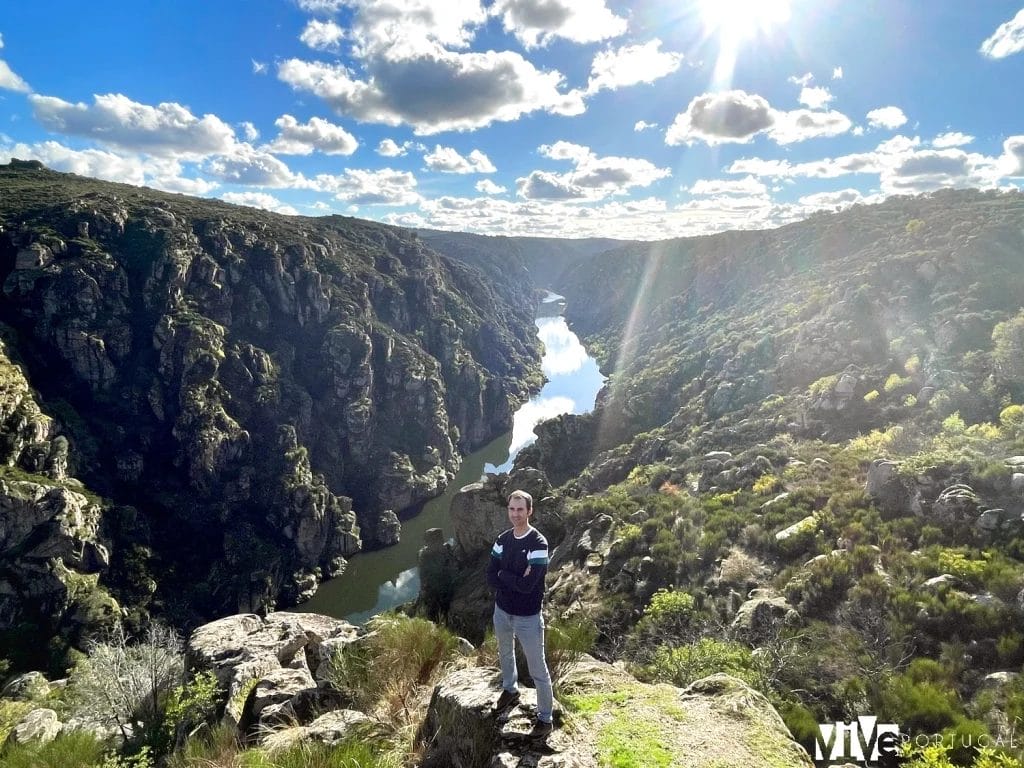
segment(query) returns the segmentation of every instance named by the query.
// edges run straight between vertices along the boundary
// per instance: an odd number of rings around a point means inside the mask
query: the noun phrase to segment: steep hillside
[[[615,378],[601,409],[583,422],[601,422],[601,441],[585,446],[591,456],[664,424],[671,432],[705,426],[717,419],[750,417],[767,401],[787,396],[771,416],[800,417],[807,435],[844,436],[915,416],[914,409],[902,410],[904,397],[927,385],[949,412],[958,410],[972,421],[998,417],[999,398],[980,399],[982,383],[995,372],[991,361],[993,327],[1018,312],[1024,299],[1024,201],[1019,194],[942,192],[926,197],[900,199],[763,232],[735,232],[704,238],[675,240],[611,251],[580,262],[557,288],[568,297],[568,320]],[[848,391],[841,409],[821,393],[826,381],[807,391],[817,380],[849,372],[857,381],[856,399]],[[897,393],[883,386],[893,372],[907,379]],[[881,396],[864,403],[863,396],[876,388]],[[1001,397],[1014,382],[1001,378]]]
[[[700,674],[725,669],[752,681],[772,698],[803,745],[812,748],[817,725],[871,714],[910,733],[945,739],[956,765],[969,765],[982,738],[1007,746],[1024,708],[1024,634],[1024,201],[1021,193],[947,191],[814,218],[785,228],[634,246],[581,261],[556,288],[568,298],[568,317],[612,377],[593,414],[563,417],[538,426],[539,441],[519,454],[516,468],[539,467],[556,486],[540,523],[559,542],[551,593],[554,614],[591,617],[599,627],[599,654],[630,661],[642,677],[684,685]]]
[[[155,611],[181,622],[297,600],[313,591],[321,578],[342,572],[348,554],[388,540],[397,512],[441,491],[466,453],[509,428],[514,409],[540,381],[538,348],[532,318],[536,297],[530,284],[490,280],[480,270],[438,254],[410,234],[356,220],[291,217],[51,172],[36,164],[14,162],[0,168],[0,312],[5,350],[2,492],[5,515],[24,518],[3,530],[0,583],[0,629],[23,638],[42,624],[44,638],[103,588],[133,609]],[[70,536],[103,555],[69,557],[53,538],[67,516],[54,504],[40,506],[48,488],[83,488],[88,489],[88,531]],[[73,574],[45,582],[27,574],[70,569]]]
[[[550,288],[561,283],[567,269],[575,262],[587,259],[610,249],[623,247],[624,241],[607,238],[592,238],[573,240],[558,238],[490,236],[434,230],[417,230],[419,236],[435,250],[487,270],[501,280],[507,282],[531,283],[542,288]]]

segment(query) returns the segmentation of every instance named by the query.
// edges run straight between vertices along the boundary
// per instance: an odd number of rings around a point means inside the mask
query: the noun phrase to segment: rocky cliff
[[[51,172],[36,164],[14,162],[0,169],[0,314],[7,351],[3,412],[5,521],[19,541],[47,539],[66,508],[55,502],[27,513],[25,499],[43,493],[14,485],[17,472],[41,473],[55,484],[76,476],[92,493],[69,540],[79,542],[77,560],[53,549],[40,562],[93,573],[134,604],[175,616],[179,621],[294,601],[311,593],[321,578],[342,573],[347,555],[373,544],[379,521],[441,491],[457,468],[460,455],[509,428],[512,411],[540,381],[533,315],[536,298],[528,281],[504,283],[431,250],[413,235],[353,219],[290,217]],[[40,584],[25,571],[41,551],[24,543],[4,543],[2,628],[42,619],[27,608]]]

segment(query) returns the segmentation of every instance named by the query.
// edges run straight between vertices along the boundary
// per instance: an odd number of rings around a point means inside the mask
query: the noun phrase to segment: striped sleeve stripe
[[[491,552],[491,556],[500,559],[502,555],[503,551],[503,546],[496,542],[495,542],[492,548]]]
[[[542,549],[538,550],[534,550],[527,553],[527,560],[530,565],[546,565],[548,562],[548,549]]]

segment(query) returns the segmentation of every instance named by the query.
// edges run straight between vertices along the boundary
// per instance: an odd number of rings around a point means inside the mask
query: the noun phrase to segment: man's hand
[[[528,565],[523,575],[524,577],[528,576],[531,572],[532,570],[532,566]]]

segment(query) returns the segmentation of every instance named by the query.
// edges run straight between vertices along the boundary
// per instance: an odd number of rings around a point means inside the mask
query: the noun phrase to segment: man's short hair
[[[509,496],[509,502],[514,498],[520,498],[524,500],[528,511],[532,511],[533,501],[531,494],[523,490],[516,489]]]

